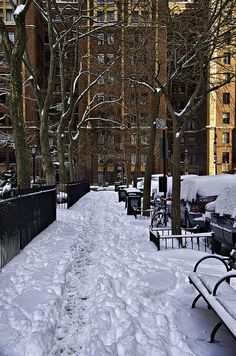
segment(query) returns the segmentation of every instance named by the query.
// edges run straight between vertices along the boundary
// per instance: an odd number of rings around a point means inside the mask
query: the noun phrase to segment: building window
[[[5,104],[6,102],[6,94],[5,93],[1,93],[0,91],[0,104]]]
[[[97,21],[100,23],[104,23],[105,15],[104,17],[104,12],[100,11],[98,11],[97,14]]]
[[[140,104],[143,105],[147,105],[148,101],[148,94],[146,93],[141,93],[141,97]]]
[[[131,63],[134,67],[137,63],[137,54],[131,54]]]
[[[136,96],[135,93],[131,93],[131,105],[135,105],[136,101],[137,94]]]
[[[139,118],[141,118],[140,122],[142,127],[147,127],[148,125],[148,115],[145,113],[141,113],[141,117]]]
[[[178,93],[180,94],[184,94],[185,92],[185,86],[183,85],[179,85],[178,88]]]
[[[136,136],[136,134],[131,134],[131,143],[132,145],[136,145],[137,141]]]
[[[222,143],[225,144],[229,144],[230,142],[230,137],[229,132],[223,132],[222,137]]]
[[[137,46],[138,44],[138,34],[131,34],[131,47],[133,48]]]
[[[131,163],[132,165],[136,164],[136,153],[131,153]]]
[[[149,15],[148,11],[142,11],[141,18],[142,16],[141,20],[143,23],[147,23],[149,20]]]
[[[191,119],[187,122],[187,130],[190,131],[194,131],[195,129],[195,120]]]
[[[223,93],[223,103],[226,104],[230,104],[230,93]]]
[[[114,33],[108,33],[107,36],[107,41],[108,45],[113,45],[115,41],[115,37]]]
[[[231,33],[232,32],[228,31],[224,33],[224,41],[226,45],[230,45],[231,43],[231,36],[232,38]]]
[[[111,94],[108,94],[108,100],[110,101],[114,101],[114,97],[113,93],[109,93]]]
[[[114,113],[109,113],[108,115],[108,119],[112,121],[114,121]]]
[[[230,83],[231,77],[230,73],[224,73],[224,79],[225,83]]]
[[[230,64],[231,60],[231,56],[230,52],[228,52],[224,53],[224,55],[223,60],[224,64]]]
[[[97,39],[98,37],[98,45],[104,45],[105,41],[105,35],[103,33],[99,33]]]
[[[6,114],[2,113],[0,113],[0,126],[5,126],[6,124]]]
[[[105,84],[105,80],[104,76],[101,76],[98,80],[98,85],[104,85]]]
[[[107,79],[108,83],[109,86],[110,84],[110,86],[114,84],[114,76],[109,75]]]
[[[131,116],[131,120],[130,124],[131,122],[131,127],[136,127],[137,125],[137,119],[135,114],[132,114]]]
[[[0,162],[1,164],[5,164],[6,162],[6,153],[4,152],[0,152]]]
[[[222,152],[222,163],[229,163],[229,152]]]
[[[146,164],[147,158],[147,154],[141,154],[141,164]]]
[[[107,14],[107,19],[108,23],[113,23],[115,20],[115,15],[114,11],[108,11]]]
[[[97,95],[98,99],[98,102],[104,102],[105,100],[104,94],[102,93]]]
[[[108,64],[112,64],[113,63],[115,58],[114,54],[107,54],[107,62]]]
[[[187,140],[188,146],[193,147],[195,146],[195,137],[190,136],[190,137],[187,138]]]
[[[105,55],[101,53],[100,52],[97,56],[97,59],[99,63],[103,64],[105,61]]]
[[[9,163],[12,164],[12,163],[16,163],[16,157],[14,152],[10,152],[9,155]]]
[[[8,37],[10,41],[14,43],[15,36],[14,32],[9,31],[8,33]]]
[[[133,24],[137,24],[138,23],[138,19],[139,15],[138,11],[133,11],[131,17],[131,21]]]
[[[2,54],[0,54],[0,63],[1,65],[4,64],[4,55]]]
[[[141,144],[148,144],[148,135],[146,134],[142,135],[141,136]]]
[[[133,74],[132,76],[131,74],[130,81],[130,86],[133,88],[135,86],[137,79],[137,75]]]
[[[222,118],[223,124],[229,124],[230,122],[230,113],[229,112],[225,112],[224,114],[223,112]]]
[[[6,15],[6,21],[9,22],[14,22],[14,16],[12,10],[7,10]]]

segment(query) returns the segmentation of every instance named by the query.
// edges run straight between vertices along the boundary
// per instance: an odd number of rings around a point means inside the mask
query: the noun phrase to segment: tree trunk
[[[64,146],[64,140],[65,138],[64,133],[61,133],[61,130],[58,129],[57,136],[57,148],[58,152],[59,170],[59,180],[60,184],[65,184],[66,182],[66,171],[64,155],[65,155]]]
[[[143,203],[144,215],[149,216],[150,214],[146,212],[145,211],[145,210],[150,209],[150,200],[151,180],[151,176],[153,172],[154,160],[155,147],[156,139],[156,122],[158,115],[159,111],[160,99],[161,96],[160,93],[155,93],[154,98],[152,114],[150,131],[149,144],[147,158],[145,170],[144,189],[143,196]]]
[[[74,142],[72,138],[71,139],[68,148],[68,153],[69,169],[69,177],[71,182],[75,181],[75,169],[74,152]]]
[[[172,233],[175,234],[181,234],[180,212],[180,157],[180,136],[176,135],[178,131],[178,123],[176,118],[173,122],[173,167],[172,180],[173,178],[172,185],[172,212],[171,217],[172,215]]]
[[[48,125],[48,120],[45,114],[42,118],[41,116],[40,131],[40,139],[41,151],[43,159],[43,163],[45,172],[46,180],[47,184],[54,184],[55,182],[55,171],[52,162],[51,152],[49,144],[48,133],[49,130]]]
[[[27,38],[26,39],[25,20],[25,12],[23,12],[15,17],[16,26],[15,27],[15,41],[13,49],[11,55],[11,79],[10,112],[12,121],[14,138],[15,142],[16,163],[17,167],[17,182],[18,186],[22,188],[26,188],[30,187],[29,160],[29,153],[27,149],[27,142],[26,138],[25,127],[22,110],[22,89],[23,85],[22,78],[22,62],[24,51],[25,51]]]

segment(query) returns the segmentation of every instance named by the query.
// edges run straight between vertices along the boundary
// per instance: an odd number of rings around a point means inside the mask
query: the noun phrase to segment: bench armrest
[[[236,278],[236,273],[234,272],[229,272],[227,273],[221,278],[219,280],[215,285],[213,290],[212,295],[215,296],[218,288],[222,282],[227,281],[227,283],[230,283],[230,279],[232,278]]]
[[[230,271],[231,269],[231,268],[227,263],[227,261],[230,261],[230,257],[229,259],[228,257],[222,258],[218,256],[212,255],[208,256],[205,256],[198,261],[195,266],[193,271],[196,272],[197,268],[201,262],[202,262],[208,259],[216,259],[222,262],[225,266],[227,271]]]

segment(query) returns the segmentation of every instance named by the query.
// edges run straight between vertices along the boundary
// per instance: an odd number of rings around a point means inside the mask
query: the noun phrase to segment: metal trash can
[[[127,215],[134,215],[134,211],[133,208],[141,208],[141,192],[139,191],[135,191],[137,192],[128,192],[127,195],[126,199],[127,205]],[[136,211],[136,214],[140,214],[142,212],[140,211]]]
[[[118,193],[118,201],[121,202],[121,201],[125,202],[126,200],[127,193],[126,191],[126,187],[124,188],[119,188]]]
[[[119,186],[123,183],[121,182],[116,182],[114,183],[115,187],[115,191],[118,192],[118,190]]]

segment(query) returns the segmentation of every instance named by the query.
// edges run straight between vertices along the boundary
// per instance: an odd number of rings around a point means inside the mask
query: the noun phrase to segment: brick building
[[[92,31],[91,36],[85,36],[80,43],[80,60],[87,72],[78,83],[78,92],[81,92],[99,76],[96,84],[87,92],[77,109],[78,118],[82,117],[89,103],[95,103],[95,109],[90,112],[90,119],[82,128],[77,148],[79,176],[89,177],[91,183],[113,182],[127,176],[130,181],[136,176],[144,175],[150,127],[152,123],[153,93],[148,86],[136,84],[147,78],[151,81],[151,76],[158,72],[157,61],[165,63],[167,54],[166,28],[162,26],[162,17],[166,15],[162,1],[91,0],[86,2],[83,14],[89,16],[81,27],[81,32]],[[189,121],[188,126],[181,142],[181,170],[197,174],[213,174],[234,169],[235,157],[233,153],[235,149],[235,80],[208,97],[194,119]],[[46,25],[36,7],[32,5],[27,16],[28,49],[34,67],[41,76],[42,81],[46,81],[50,56]],[[37,105],[34,100],[30,87],[26,86],[23,101],[24,116],[29,130],[29,145],[34,142],[39,146]],[[163,173],[163,158],[162,147],[163,129],[157,129],[157,135],[153,173]],[[2,92],[0,99],[1,133],[11,133],[10,119],[7,115],[7,96]],[[9,35],[14,41],[14,17],[8,0],[2,0],[0,4],[2,14],[9,28]],[[189,94],[187,86],[181,85],[172,86],[172,96],[177,108],[186,102]],[[11,147],[0,147],[0,171],[14,164],[14,152]],[[226,43],[225,58],[227,69],[221,74],[225,76],[235,71],[235,58],[230,54],[232,43]],[[167,130],[168,140],[168,155],[167,159],[168,173],[171,174],[172,139],[170,126]],[[54,95],[55,103],[60,103],[59,63],[56,71]],[[169,6],[178,6],[181,11],[192,6],[190,1],[170,1]],[[167,115],[164,99],[161,99],[160,110],[157,119],[165,119]],[[51,142],[53,158],[56,162],[56,140],[52,133]],[[38,149],[37,156],[37,175],[42,175],[40,153]],[[57,1],[62,8],[66,3],[73,3],[73,7],[80,6],[81,2],[77,1]],[[60,114],[60,105],[51,113],[55,123]],[[160,75],[161,81],[165,81],[165,66],[163,64]],[[1,73],[8,72],[2,56]],[[6,89],[8,76],[0,76]],[[74,57],[67,53],[69,66]],[[65,131],[65,147],[68,143],[67,133]]]

